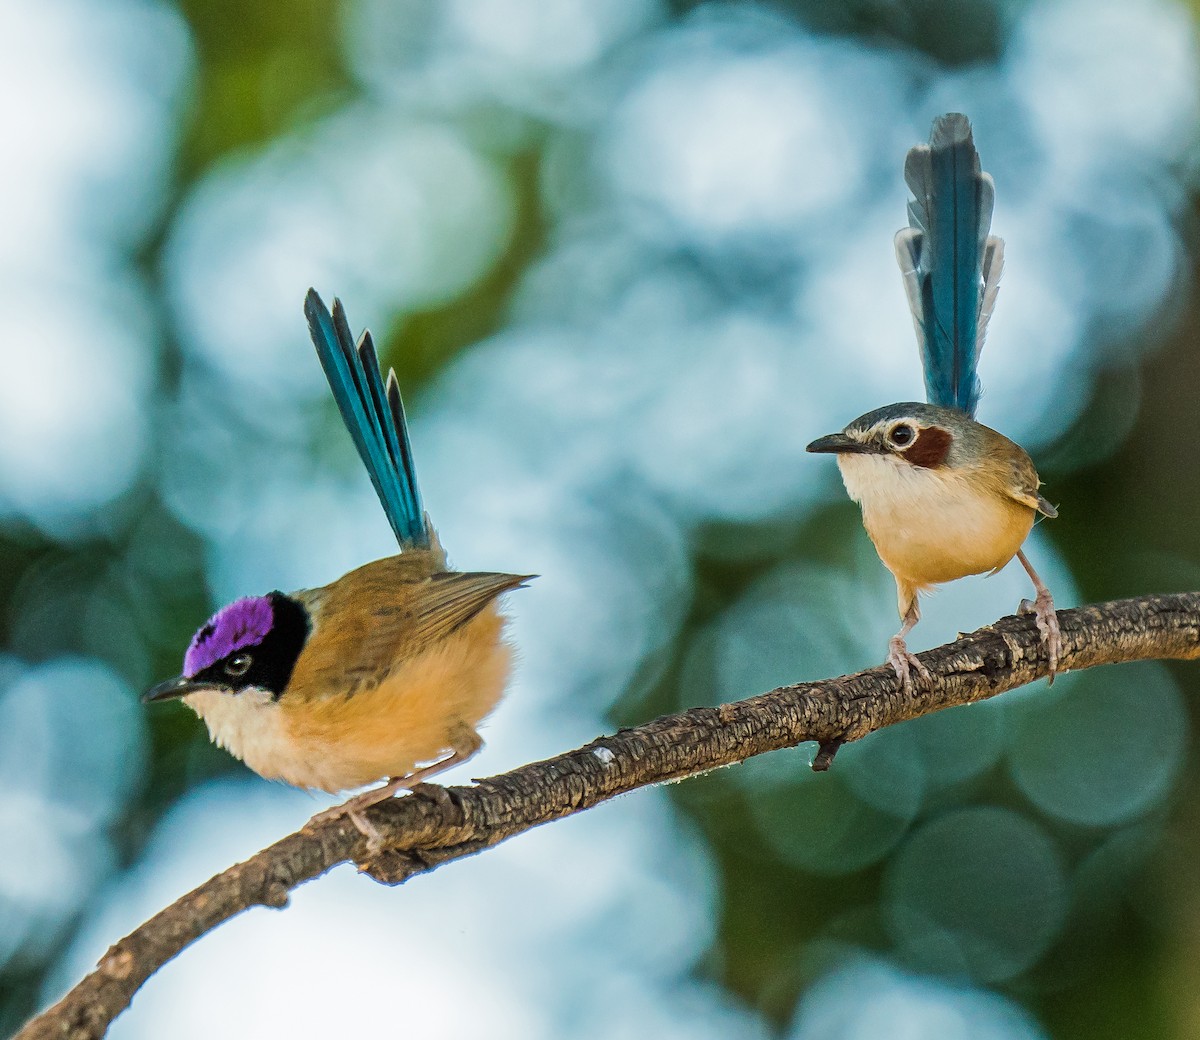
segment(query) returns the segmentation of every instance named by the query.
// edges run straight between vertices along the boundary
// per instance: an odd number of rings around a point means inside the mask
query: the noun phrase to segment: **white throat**
[[[911,507],[916,510],[928,496],[936,495],[939,488],[945,485],[947,479],[936,471],[916,466],[888,454],[841,453],[836,458],[847,491],[851,498],[868,510]]]
[[[289,748],[289,742],[284,735],[278,703],[270,691],[255,686],[235,693],[217,690],[201,690],[183,697],[183,701],[205,722],[213,742],[244,761],[261,775],[271,778],[279,775],[278,757]]]

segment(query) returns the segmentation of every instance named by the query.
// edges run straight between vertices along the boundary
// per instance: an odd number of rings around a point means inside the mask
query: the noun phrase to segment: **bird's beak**
[[[836,433],[819,438],[808,445],[806,451],[812,453],[833,453],[838,454],[847,453],[880,454],[884,451],[878,446],[853,439],[842,433]]]
[[[212,682],[198,682],[181,676],[161,682],[144,693],[141,699],[143,703],[148,703],[180,698],[201,690],[212,689],[216,688]]]

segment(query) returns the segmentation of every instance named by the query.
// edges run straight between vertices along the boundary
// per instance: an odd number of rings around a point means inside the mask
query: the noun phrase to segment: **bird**
[[[1019,611],[1033,614],[1047,654],[1052,683],[1062,652],[1062,639],[1052,596],[1022,549],[1036,519],[1057,517],[1057,509],[1040,493],[1041,482],[1030,456],[1021,446],[975,419],[981,393],[977,369],[1004,264],[1004,241],[990,233],[995,189],[992,177],[982,169],[969,120],[962,113],[947,113],[934,119],[928,144],[916,145],[908,152],[903,172],[909,189],[908,224],[895,237],[895,250],[923,364],[927,401],[890,404],[857,417],[842,430],[809,443],[807,452],[834,454],[849,496],[862,507],[864,526],[881,560],[895,578],[902,628],[889,642],[888,661],[905,689],[912,692],[912,671],[928,682],[930,673],[907,648],[906,637],[920,619],[919,595],[932,587],[970,575],[997,572],[1016,557],[1032,581],[1036,598],[1022,601]]]
[[[179,698],[203,720],[213,741],[265,778],[334,794],[388,781],[313,819],[344,813],[373,841],[379,837],[362,810],[473,756],[483,745],[477,727],[499,702],[509,677],[512,654],[497,601],[505,593],[525,586],[535,575],[452,571],[422,503],[402,399],[394,371],[383,381],[370,331],[354,342],[342,303],[335,298],[332,313],[312,288],[304,304],[310,335],[341,415],[369,475],[399,546],[399,553],[364,564],[323,587],[243,597],[220,609],[199,628],[185,651],[181,675],[154,686],[142,698],[149,703]]]

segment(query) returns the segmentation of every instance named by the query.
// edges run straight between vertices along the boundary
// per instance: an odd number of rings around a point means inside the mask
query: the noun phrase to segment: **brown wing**
[[[443,571],[444,561],[439,557],[422,558],[425,554],[412,551],[361,567],[328,586],[304,594],[314,618],[314,629],[298,660],[286,693],[317,698],[380,682],[397,663],[417,655],[468,622],[503,592],[522,586],[531,576],[496,573],[456,573]]]
[[[1026,457],[1024,466],[1014,465],[1012,483],[1004,489],[1009,497],[1050,518],[1057,518],[1057,509],[1039,493],[1040,481],[1032,463]]]
[[[1033,463],[1025,450],[1004,436],[986,427],[979,427],[987,436],[984,443],[984,456],[990,460],[984,470],[995,479],[1001,492],[1008,497],[1050,518],[1057,517],[1057,510],[1039,492],[1040,480]]]
[[[406,640],[415,652],[447,636],[476,615],[489,603],[503,593],[522,586],[534,576],[487,572],[447,573],[434,574],[421,590],[411,632]]]

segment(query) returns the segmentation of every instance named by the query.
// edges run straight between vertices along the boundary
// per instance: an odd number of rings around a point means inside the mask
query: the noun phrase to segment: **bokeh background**
[[[427,503],[456,565],[542,574],[510,602],[521,668],[476,760],[448,778],[489,775],[660,713],[877,664],[895,625],[894,592],[828,459],[804,456],[803,445],[873,406],[921,396],[921,375],[890,242],[904,218],[903,156],[940,111],[966,111],[998,188],[994,229],[1008,241],[1008,266],[984,361],[982,418],[1030,448],[1062,518],[1037,527],[1029,551],[1062,604],[1200,586],[1195,218],[1200,182],[1200,65],[1194,9],[1166,0],[795,0],[761,5],[660,0],[6,0],[0,10],[0,771],[0,1035],[64,991],[112,941],[193,884],[294,828],[328,801],[261,781],[207,742],[200,722],[179,705],[143,709],[137,692],[176,670],[192,630],[219,604],[241,594],[316,585],[391,549],[388,529],[327,395],[300,309],[311,284],[375,330],[404,385]],[[1200,765],[1192,737],[1200,680],[1196,667],[1147,664],[1093,671],[895,728],[843,749],[831,774],[811,774],[809,746],[611,804],[389,892],[345,868],[297,892],[289,910],[250,912],[199,943],[153,979],[113,1032],[118,1038],[376,1035],[965,1040],[1192,1038],[1200,1034]],[[1012,610],[1028,588],[1016,567],[934,595],[912,645],[930,646]]]

